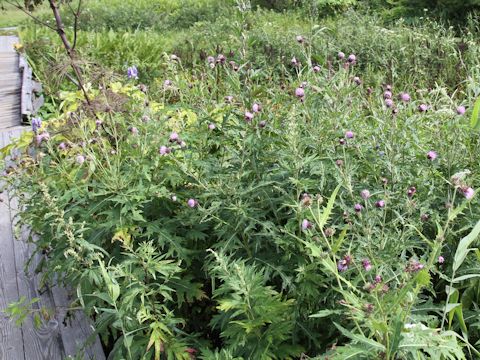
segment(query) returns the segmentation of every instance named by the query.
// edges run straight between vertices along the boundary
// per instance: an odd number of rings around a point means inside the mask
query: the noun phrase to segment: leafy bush
[[[43,268],[47,279],[63,273],[63,280],[77,289],[78,302],[93,318],[112,359],[192,359],[292,359],[296,358],[371,359],[465,359],[467,353],[477,357],[480,333],[475,315],[479,304],[478,257],[472,251],[480,231],[476,191],[480,185],[480,176],[475,172],[480,142],[459,105],[470,105],[480,91],[474,80],[477,46],[468,34],[468,52],[454,52],[454,35],[439,26],[410,28],[400,22],[398,31],[380,28],[371,20],[352,13],[318,25],[305,23],[300,12],[277,13],[242,9],[232,19],[219,19],[213,24],[196,23],[188,31],[169,34],[162,43],[154,32],[80,32],[78,51],[88,59],[84,66],[91,82],[88,89],[94,108],[85,107],[81,93],[67,86],[50,85],[56,105],[41,126],[23,136],[15,146],[21,151],[6,168],[5,181],[16,191],[25,210],[19,218],[39,236],[31,238],[47,258]],[[47,78],[46,55],[55,60],[60,52],[49,36],[31,27],[23,33],[37,70]],[[184,60],[182,53],[166,54],[186,38],[200,49],[204,47],[217,58]],[[136,62],[139,66],[139,80],[121,75]],[[358,55],[355,60],[336,59],[339,50]],[[458,68],[454,81],[444,69]],[[437,32],[437,39],[429,41],[426,36]],[[96,69],[102,62],[110,73]],[[430,46],[419,50],[419,41]],[[444,84],[456,89],[451,94]],[[463,76],[463,86],[455,86]]]

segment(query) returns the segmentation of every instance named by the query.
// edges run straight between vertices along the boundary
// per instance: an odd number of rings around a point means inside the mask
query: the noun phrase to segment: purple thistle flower
[[[301,226],[303,231],[304,230],[310,229],[314,226],[306,219],[303,220]]]
[[[377,285],[378,283],[382,282],[382,277],[380,275],[376,275],[374,281]]]
[[[344,138],[340,138],[342,139],[339,139],[339,144],[341,145],[345,145],[346,144],[346,140]]]
[[[303,98],[305,96],[305,92],[303,88],[302,87],[298,87],[295,91],[295,96],[300,97],[298,98]]]
[[[456,110],[458,115],[462,115],[465,114],[466,110],[464,106],[458,106]]]
[[[354,208],[355,212],[359,213],[360,212],[362,211],[363,207],[361,204],[358,203],[354,205]]]
[[[360,78],[358,77],[354,77],[353,80],[354,81],[356,85],[361,85],[361,83],[362,83]]]
[[[169,137],[169,141],[172,142],[174,142],[178,140],[179,138],[179,137],[178,133],[174,132],[172,132]]]
[[[337,55],[338,59],[343,60],[345,58],[345,54],[343,52],[339,51]]]
[[[254,114],[248,111],[246,111],[244,115],[245,119],[247,122],[251,122],[253,120]]]
[[[102,125],[102,121],[100,120],[96,120],[95,123],[97,128],[101,126]]]
[[[137,128],[136,127],[132,127],[131,126],[130,131],[133,135],[138,135],[138,131],[139,132]]]
[[[379,208],[384,208],[385,206],[385,201],[383,200],[378,200],[375,204],[376,207]]]
[[[391,91],[387,90],[386,90],[383,95],[384,99],[391,99],[393,95]]]
[[[386,99],[385,102],[386,107],[388,108],[392,108],[394,103],[393,104],[393,100],[389,99]]]
[[[425,104],[421,104],[418,106],[418,110],[421,112],[426,112],[428,108],[429,107]]]
[[[163,156],[164,156],[170,153],[171,151],[171,149],[166,146],[162,145],[159,150],[160,155]]]
[[[351,139],[354,138],[354,133],[351,131],[346,131],[345,136],[347,139]]]
[[[356,62],[356,56],[354,54],[350,54],[348,57],[347,61],[352,64]]]
[[[172,85],[172,84],[171,80],[168,80],[168,79],[164,81],[164,87],[168,87]]]
[[[36,117],[31,119],[31,123],[33,132],[35,132],[35,133],[40,129],[42,125],[42,121],[40,117]]]
[[[252,107],[252,111],[255,113],[259,113],[261,110],[261,105],[257,103],[254,103]]]
[[[128,67],[127,72],[127,77],[130,79],[138,79],[138,68],[137,70],[136,66],[130,66],[132,67]]]
[[[435,151],[432,150],[427,153],[427,159],[428,159],[432,161],[436,159],[438,155],[437,154]]]
[[[361,197],[365,200],[368,200],[371,196],[370,191],[366,189],[365,189],[360,192]]]
[[[207,62],[210,64],[215,63],[215,58],[212,56],[208,56],[207,58]]]
[[[48,141],[50,138],[50,136],[48,132],[44,132],[36,136],[36,141],[37,145],[39,145],[44,141]]]
[[[466,199],[468,200],[472,199],[475,193],[474,189],[470,187],[466,187],[462,189],[462,192]]]
[[[63,142],[59,144],[58,147],[59,150],[66,150],[67,146],[64,142]]]
[[[411,260],[407,266],[406,265],[405,271],[408,272],[412,273],[413,272],[417,272],[424,268],[424,265],[419,262],[416,260]]]
[[[444,257],[441,255],[440,255],[437,260],[437,261],[439,264],[443,264],[445,261]]]
[[[411,99],[410,95],[408,93],[404,92],[403,91],[400,95],[400,97],[401,101],[405,102],[409,102]]]
[[[259,122],[259,127],[261,128],[265,128],[266,124],[266,121],[263,120]]]
[[[228,103],[232,103],[233,99],[233,96],[227,95],[229,96],[225,96],[225,102]]]
[[[318,65],[313,67],[313,71],[316,73],[320,72],[321,69]]]
[[[296,41],[301,44],[305,41],[304,40],[303,36],[299,35],[296,36]]]
[[[226,62],[226,58],[225,55],[221,54],[220,53],[217,57],[217,63],[224,64]]]
[[[297,59],[295,58],[297,57],[293,57],[291,60],[291,64],[294,66],[295,66],[299,65],[299,63]]]
[[[85,162],[85,157],[82,155],[77,155],[76,160],[77,163],[81,165],[82,164]]]
[[[338,271],[341,272],[346,272],[344,271],[348,270],[348,266],[344,264],[344,261],[342,260],[338,262],[337,267]]]
[[[370,263],[369,259],[363,259],[362,261],[362,265],[365,271],[369,272],[372,268],[371,261]]]
[[[191,208],[193,208],[197,206],[198,204],[198,203],[195,199],[191,198],[187,201],[187,205]]]
[[[217,126],[213,123],[211,123],[208,125],[208,129],[210,130],[214,130],[216,127]]]

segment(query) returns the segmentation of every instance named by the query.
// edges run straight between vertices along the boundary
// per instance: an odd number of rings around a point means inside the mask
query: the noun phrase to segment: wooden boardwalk
[[[98,336],[91,336],[93,328],[83,312],[78,310],[71,310],[74,297],[67,290],[54,286],[50,288],[40,288],[39,275],[35,273],[35,268],[42,257],[38,254],[27,270],[25,265],[33,252],[35,244],[27,242],[28,230],[23,228],[16,238],[15,221],[18,210],[16,199],[11,197],[6,191],[0,194],[0,360],[59,360],[71,358],[104,360],[105,358]],[[22,78],[24,74],[19,67],[20,60],[12,46],[19,40],[13,36],[0,36],[0,119],[0,149],[10,143],[11,139],[17,137],[24,131],[31,131],[28,127],[21,126],[22,110]],[[11,302],[17,302],[23,297],[28,300],[39,299],[32,306],[33,310],[50,314],[42,317],[41,326],[35,326],[32,317],[28,317],[21,327],[17,327],[7,316],[4,311]],[[94,339],[86,345],[86,340],[90,337]]]

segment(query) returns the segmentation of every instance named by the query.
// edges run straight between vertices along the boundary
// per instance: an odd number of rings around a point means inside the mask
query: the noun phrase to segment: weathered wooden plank
[[[21,329],[13,324],[2,311],[11,303],[19,300],[19,294],[15,275],[16,271],[15,259],[13,249],[13,239],[10,219],[11,219],[7,195],[4,193],[0,195],[0,248],[2,249],[0,253],[0,347],[0,359],[13,359],[24,360],[23,335]]]
[[[18,43],[19,41],[18,37],[16,36],[1,36],[0,39],[0,52],[10,52],[15,51],[14,48],[14,44]]]
[[[104,360],[105,356],[98,336],[95,336],[93,344],[84,344],[93,332],[93,329],[83,311],[72,311],[67,313],[66,309],[70,309],[74,298],[63,287],[52,287],[52,292],[56,307],[60,312],[59,319],[61,330],[61,334],[66,355],[75,356],[82,355],[81,359],[88,360]]]
[[[44,319],[39,327],[36,327],[32,318],[28,316],[22,327],[24,344],[25,359],[38,360],[60,360],[64,359],[64,354],[59,331],[60,330],[58,320],[54,317],[50,319]],[[48,292],[39,292],[40,286],[38,276],[34,273],[37,261],[33,261],[27,269],[26,265],[33,251],[32,245],[27,242],[28,229],[23,228],[20,232],[18,238],[14,243],[14,253],[16,264],[16,274],[19,293],[20,296],[25,296],[27,300],[38,299],[38,301],[32,305],[32,308],[38,311],[42,309],[50,310],[54,314],[54,304]],[[10,201],[12,219],[11,217],[12,227],[15,223],[14,215],[18,210],[18,201],[13,197]]]
[[[32,80],[32,72],[31,67],[27,66],[23,68],[22,80],[21,91],[21,114],[24,116],[30,116],[33,112],[32,95],[33,97]]]
[[[0,127],[7,128],[19,125],[18,116],[19,112],[19,108],[17,106],[16,110],[15,108],[7,112],[5,112],[5,115],[0,116]]]

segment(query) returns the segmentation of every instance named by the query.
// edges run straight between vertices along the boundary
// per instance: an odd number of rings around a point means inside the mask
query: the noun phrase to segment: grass
[[[10,27],[14,27],[20,25],[28,16],[21,11],[8,4],[2,4],[3,9],[0,10],[0,28]]]

